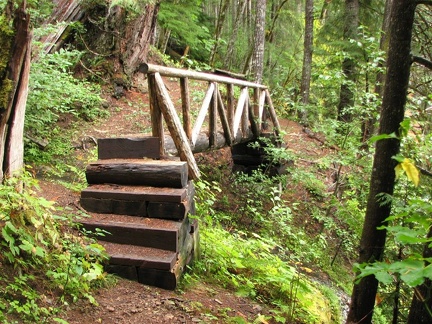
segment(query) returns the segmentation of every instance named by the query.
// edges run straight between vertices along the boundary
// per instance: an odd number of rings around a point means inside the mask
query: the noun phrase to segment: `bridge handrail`
[[[147,73],[152,127],[152,135],[159,138],[161,155],[165,155],[165,139],[163,121],[164,119],[181,160],[188,162],[190,179],[200,179],[200,173],[193,154],[198,146],[202,148],[205,141],[207,148],[228,146],[257,138],[266,128],[268,116],[273,124],[273,130],[278,136],[280,128],[268,88],[260,84],[225,76],[213,74],[160,66],[144,63],[140,65],[139,72]],[[207,81],[209,85],[200,110],[192,129],[188,79]],[[182,110],[182,122],[161,76],[175,77],[180,79]],[[202,133],[199,133],[207,115],[209,119],[208,137],[199,143]],[[227,86],[226,107],[223,101],[218,85],[220,82]],[[223,129],[222,138],[224,142],[220,145],[220,134],[217,130],[217,121],[218,115]],[[236,105],[233,86],[239,86],[241,90]],[[253,100],[251,103],[248,91],[250,87],[253,91]]]
[[[210,73],[193,71],[189,70],[167,67],[144,63],[140,65],[139,71],[145,73],[158,73],[163,76],[172,77],[185,78],[189,78],[202,81],[215,82],[234,85],[239,86],[252,88],[257,89],[267,89],[268,88],[264,85],[244,80],[219,75]]]

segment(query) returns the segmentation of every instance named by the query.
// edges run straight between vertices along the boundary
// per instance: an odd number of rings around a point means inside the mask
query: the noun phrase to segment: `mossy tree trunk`
[[[112,74],[123,74],[130,78],[137,70],[139,65],[147,61],[147,56],[150,46],[153,42],[156,20],[159,9],[159,3],[143,5],[139,13],[133,13],[129,10],[119,6],[108,7],[104,6],[95,7],[88,10],[85,25],[87,31],[83,37],[86,49],[91,51],[95,55],[100,57],[109,59],[114,62],[109,71]]]
[[[356,70],[356,62],[354,56],[354,50],[350,40],[357,39],[359,23],[359,0],[345,0],[344,29],[344,41],[346,42],[345,49],[349,54],[342,62],[342,69],[345,79],[342,83],[340,89],[340,95],[338,107],[338,120],[347,123],[352,122],[352,112],[349,110],[355,105],[353,84],[354,85],[357,79]]]
[[[28,82],[30,67],[31,35],[29,14],[26,11],[26,3],[22,2],[17,9],[13,11],[13,2],[9,1],[4,11],[5,20],[2,20],[0,27],[2,31],[0,38],[1,47],[0,68],[0,182],[5,177],[11,176],[15,172],[22,169],[23,165],[23,138],[24,118],[28,89]]]

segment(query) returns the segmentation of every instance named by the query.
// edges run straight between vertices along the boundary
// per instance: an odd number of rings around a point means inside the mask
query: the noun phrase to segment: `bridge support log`
[[[286,172],[286,168],[290,161],[283,161],[273,162],[271,158],[267,154],[265,148],[269,145],[265,142],[258,140],[260,147],[252,146],[249,144],[257,142],[256,140],[242,143],[232,146],[231,151],[234,164],[233,171],[238,171],[251,174],[253,170],[257,170],[259,169],[271,176],[280,175]],[[282,147],[283,145],[278,138],[275,138],[273,134],[268,133],[266,137],[269,137],[275,147]]]

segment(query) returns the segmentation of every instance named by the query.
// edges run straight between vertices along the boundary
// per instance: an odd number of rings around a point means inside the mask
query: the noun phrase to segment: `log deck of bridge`
[[[280,128],[268,89],[263,85],[220,75],[142,64],[139,71],[147,74],[152,128],[152,136],[132,136],[125,138],[114,138],[98,139],[98,161],[88,164],[86,171],[88,187],[81,192],[81,205],[91,216],[81,222],[87,230],[103,229],[110,233],[99,240],[111,257],[107,269],[124,277],[167,289],[175,289],[181,274],[187,265],[199,251],[198,223],[196,217],[189,217],[195,213],[194,192],[194,181],[201,177],[193,153],[230,146],[238,162],[251,155],[261,164],[264,159],[261,153],[251,152],[247,145],[249,141],[273,134],[278,137]],[[189,95],[189,79],[209,82],[201,107],[196,115],[192,111]],[[181,106],[177,110],[161,77],[179,78],[181,94]],[[179,156],[177,160],[163,158],[169,155]],[[226,88],[223,93],[221,84]]]

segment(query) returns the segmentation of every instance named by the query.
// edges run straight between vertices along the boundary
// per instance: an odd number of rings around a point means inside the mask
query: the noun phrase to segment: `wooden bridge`
[[[152,136],[137,135],[124,138],[114,138],[98,139],[98,161],[90,164],[85,171],[89,187],[81,192],[81,206],[89,212],[90,218],[81,221],[87,230],[104,229],[110,233],[100,240],[111,258],[107,269],[124,277],[168,289],[175,289],[179,278],[185,267],[198,253],[199,247],[198,225],[194,205],[194,180],[200,179],[200,171],[193,154],[229,146],[239,162],[244,161],[254,167],[265,161],[262,150],[252,149],[246,144],[262,136],[279,135],[280,128],[268,89],[262,85],[224,75],[199,72],[142,64],[139,71],[147,74],[152,128]],[[198,111],[194,111],[189,95],[190,79],[208,83],[204,99]],[[176,108],[162,77],[179,79],[182,105]],[[170,155],[179,156],[175,160]]]

